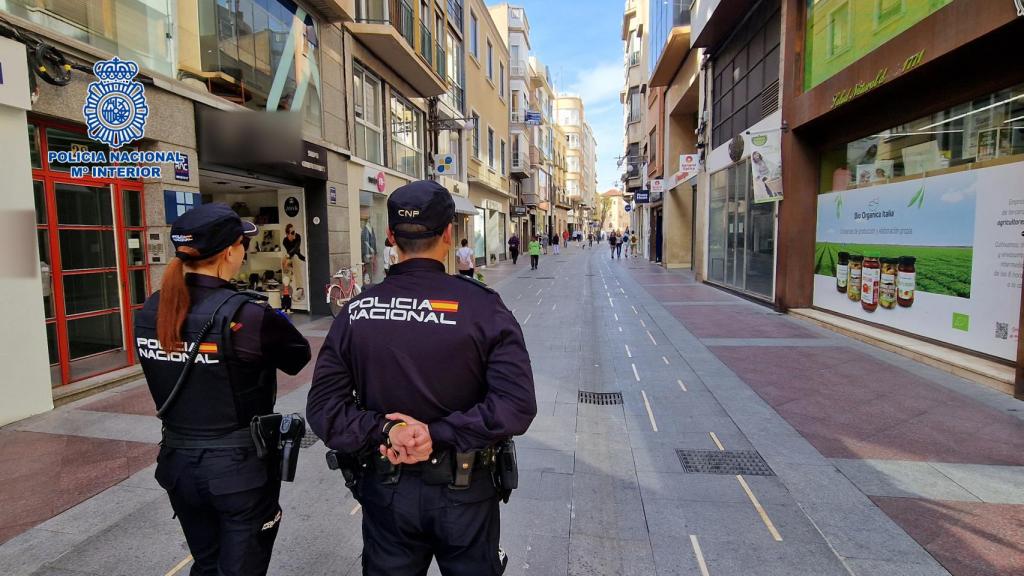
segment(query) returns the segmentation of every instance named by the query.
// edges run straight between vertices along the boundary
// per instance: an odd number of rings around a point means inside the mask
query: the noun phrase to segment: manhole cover
[[[307,428],[305,435],[302,440],[300,444],[301,448],[308,448],[321,440],[315,435],[311,429]]]
[[[687,450],[677,450],[677,454],[685,472],[690,473],[716,474],[727,475],[745,475],[774,476],[775,474],[756,451]]]
[[[624,403],[621,392],[606,393],[579,391],[578,394],[578,403],[597,405],[620,405]]]

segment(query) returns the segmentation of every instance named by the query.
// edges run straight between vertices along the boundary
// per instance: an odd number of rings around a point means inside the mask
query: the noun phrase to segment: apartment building
[[[645,125],[646,101],[648,89],[648,70],[646,65],[647,49],[645,38],[648,28],[648,3],[643,0],[626,0],[623,17],[621,38],[624,44],[624,85],[619,97],[623,107],[624,140],[619,165],[623,170],[624,201],[635,202],[637,193],[646,189],[647,167],[648,160],[645,151],[648,141]],[[648,203],[643,201],[649,198],[641,193],[639,205],[641,209],[633,211],[629,228],[640,235],[641,245],[647,245],[650,228],[649,221],[650,210],[660,207],[661,198],[650,198]]]
[[[555,198],[556,158],[555,140],[557,128],[553,120],[553,114],[555,94],[548,67],[535,56],[530,55],[528,62],[532,97],[531,117],[528,122],[532,127],[530,158],[531,167],[536,178],[535,189],[537,198],[536,219],[538,234],[552,234],[556,229],[556,220],[559,214],[564,222],[566,209],[557,207]]]
[[[532,109],[532,90],[530,84],[529,54],[531,50],[529,21],[524,8],[507,4],[499,4],[490,7],[490,13],[509,51],[510,159],[510,191],[513,197],[510,215],[521,238],[528,238],[537,234],[539,229],[537,211],[541,200],[537,190],[537,181],[531,161],[531,151],[533,144],[533,130],[527,115]]]
[[[466,77],[467,99],[467,114],[473,120],[469,136],[469,161],[468,165],[469,199],[475,210],[471,227],[471,244],[474,249],[478,267],[505,260],[507,256],[507,240],[510,223],[511,194],[509,185],[510,157],[509,141],[510,97],[508,76],[509,66],[509,53],[501,33],[483,0],[468,0],[466,29],[467,47]]]
[[[596,168],[596,153],[592,131],[586,121],[583,99],[579,96],[571,94],[560,94],[556,100],[556,123],[564,135],[566,151],[565,156],[566,171],[565,182],[565,193],[570,209],[570,215],[567,227],[571,233],[580,230],[586,231],[589,227],[589,209],[593,206]]]

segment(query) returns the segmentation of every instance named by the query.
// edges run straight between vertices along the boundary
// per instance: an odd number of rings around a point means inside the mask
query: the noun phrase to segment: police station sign
[[[110,151],[77,150],[67,151],[49,151],[47,155],[49,163],[70,164],[70,175],[74,178],[126,179],[162,178],[164,163],[172,169],[176,166],[187,166],[187,154],[177,151],[162,151],[122,150],[125,146],[143,138],[150,111],[145,94],[145,85],[134,79],[140,70],[136,62],[115,57],[110,60],[97,61],[93,66],[93,73],[99,80],[89,83],[82,113],[88,128],[87,134],[90,139],[110,146]]]

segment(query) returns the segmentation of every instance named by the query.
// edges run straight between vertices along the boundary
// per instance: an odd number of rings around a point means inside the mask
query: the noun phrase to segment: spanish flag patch
[[[199,353],[208,354],[214,354],[218,353],[218,347],[216,343],[201,343],[199,346]]]
[[[459,301],[434,300],[430,300],[431,309],[436,312],[449,312],[453,313],[458,312],[459,306]]]

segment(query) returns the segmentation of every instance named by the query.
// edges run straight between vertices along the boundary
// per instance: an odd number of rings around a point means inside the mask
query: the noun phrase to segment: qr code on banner
[[[1008,332],[1008,323],[997,322],[995,330],[995,337],[998,339],[1007,340],[1009,335]]]

